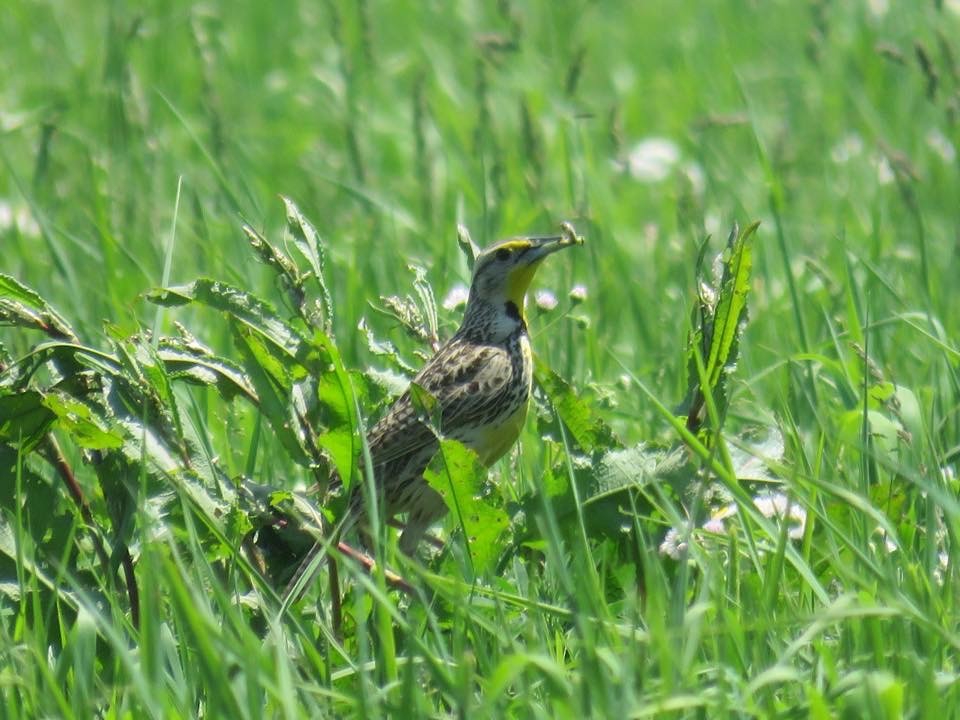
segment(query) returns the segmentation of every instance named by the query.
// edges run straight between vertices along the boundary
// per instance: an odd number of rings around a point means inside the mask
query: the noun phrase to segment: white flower
[[[683,173],[686,176],[695,195],[699,196],[703,194],[706,188],[706,177],[703,169],[698,163],[690,161],[683,166]]]
[[[723,517],[713,517],[703,524],[702,529],[710,533],[719,534],[723,534],[727,531]]]
[[[535,297],[535,303],[538,309],[545,312],[551,311],[557,307],[558,303],[556,296],[552,291],[545,289],[536,290]]]
[[[944,583],[945,579],[944,575],[948,568],[949,564],[949,557],[947,552],[942,551],[938,553],[938,563],[933,571],[934,579],[937,585],[942,587]]]
[[[586,286],[582,284],[577,284],[569,291],[569,299],[575,303],[581,303],[587,300],[588,294]]]
[[[666,179],[680,158],[680,151],[677,145],[669,139],[653,137],[641,141],[629,152],[626,163],[626,169],[635,180],[651,183],[660,182]]]
[[[467,303],[469,292],[468,288],[462,284],[457,284],[450,290],[442,301],[442,305],[445,310],[451,311],[463,306]]]
[[[887,185],[892,183],[895,179],[894,172],[887,157],[882,155],[879,155],[874,158],[874,164],[877,175],[877,180],[880,185]]]
[[[721,507],[713,512],[710,519],[702,525],[702,529],[710,533],[721,534],[725,534],[727,531],[725,520],[737,514],[738,512],[738,506],[733,502]]]
[[[12,229],[15,226],[21,234],[33,237],[39,237],[41,233],[40,227],[34,218],[29,208],[24,205],[15,206],[5,199],[0,199],[0,231]]]
[[[791,539],[797,540],[802,538],[804,534],[807,514],[804,508],[793,502],[783,493],[771,493],[759,495],[753,498],[754,504],[765,518],[787,518],[789,525],[787,536]]]
[[[6,230],[12,228],[14,221],[14,211],[12,206],[7,199],[0,199],[0,230]]]
[[[890,554],[898,550],[899,548],[896,542],[890,536],[883,527],[877,526],[873,533],[874,536],[878,536],[882,540],[884,552]],[[870,541],[871,548],[875,550],[876,546],[873,540]]]
[[[867,0],[867,5],[870,12],[875,18],[881,18],[886,15],[889,9],[889,0]]]
[[[832,161],[837,164],[844,164],[861,153],[863,149],[863,141],[860,135],[854,132],[851,132],[842,137],[840,141],[832,148],[830,153]]]
[[[675,560],[679,560],[687,550],[688,546],[687,542],[681,539],[680,532],[674,528],[670,528],[659,547],[659,551],[661,555],[665,555]]]
[[[954,146],[950,140],[937,128],[932,128],[926,135],[926,141],[928,146],[947,164],[952,164],[956,158],[956,151]]]

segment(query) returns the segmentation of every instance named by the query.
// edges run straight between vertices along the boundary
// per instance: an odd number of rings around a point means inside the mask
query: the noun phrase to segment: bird
[[[523,428],[532,388],[533,358],[524,308],[526,293],[539,266],[549,254],[584,242],[569,222],[563,222],[559,235],[515,237],[495,243],[476,255],[463,321],[454,335],[440,347],[411,381],[411,385],[368,432],[366,437],[378,501],[387,520],[406,514],[399,545],[403,554],[414,554],[427,529],[447,513],[442,497],[423,479],[424,471],[439,448],[440,437],[455,439],[474,451],[483,465],[489,468],[513,446]],[[351,487],[341,532],[367,520],[362,479]],[[431,417],[439,419],[439,428],[425,416],[415,385],[433,397]],[[330,488],[336,492],[342,485],[339,476],[333,477]]]

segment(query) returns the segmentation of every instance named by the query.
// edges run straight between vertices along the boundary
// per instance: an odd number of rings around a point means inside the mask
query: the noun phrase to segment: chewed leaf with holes
[[[445,439],[441,441],[439,450],[424,474],[425,480],[444,500],[456,525],[463,531],[475,572],[480,573],[489,568],[502,551],[502,545],[498,540],[509,524],[507,513],[496,502],[496,498],[487,495],[487,472],[476,453],[454,440]]]

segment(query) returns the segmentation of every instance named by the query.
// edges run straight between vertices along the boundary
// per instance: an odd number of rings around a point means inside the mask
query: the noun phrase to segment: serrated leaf
[[[110,429],[108,420],[97,416],[88,405],[63,393],[55,392],[44,396],[43,404],[57,416],[56,425],[70,436],[73,441],[80,447],[91,450],[105,450],[119,448],[123,443],[123,438],[119,433]]]
[[[0,273],[0,324],[5,324],[38,329],[54,337],[74,340],[77,336],[65,319],[36,292],[11,276]]]
[[[600,416],[594,412],[591,406],[578,397],[570,385],[552,370],[539,358],[535,358],[535,377],[540,387],[547,396],[558,415],[580,448],[588,453],[622,446],[612,430]]]
[[[642,443],[631,448],[615,449],[605,453],[596,465],[592,485],[587,495],[584,499],[585,503],[614,493],[629,487],[640,487],[661,479],[683,462],[683,452],[678,450],[666,451],[656,448],[650,448]]]
[[[244,225],[242,229],[254,251],[262,262],[270,267],[289,283],[295,286],[299,286],[301,282],[299,270],[293,261],[263,236],[249,225]]]
[[[439,450],[424,473],[424,479],[443,499],[455,521],[463,530],[475,571],[479,573],[491,567],[503,548],[498,540],[509,524],[507,513],[484,495],[487,484],[487,472],[476,453],[455,440],[445,439],[440,442]]]
[[[746,320],[747,296],[749,291],[752,265],[752,238],[759,226],[759,222],[754,222],[732,238],[728,249],[729,255],[724,263],[724,272],[713,322],[713,331],[705,362],[706,374],[711,390],[719,385],[723,370],[735,361],[739,338]]]
[[[426,269],[416,265],[409,265],[409,269],[414,272],[415,277],[413,282],[414,288],[420,302],[430,340],[435,341],[438,336],[438,322],[437,307],[434,293],[426,277]]]
[[[313,225],[309,222],[296,205],[289,197],[281,195],[280,198],[284,205],[288,227],[294,237],[294,245],[308,263],[312,272],[317,278],[322,278],[324,259],[322,244],[319,235]]]
[[[416,370],[402,359],[393,343],[388,340],[378,340],[374,335],[372,330],[362,317],[358,324],[358,329],[363,335],[366,341],[368,350],[374,355],[387,358],[392,364],[401,370],[409,374],[415,374]],[[405,379],[404,386],[408,382]]]
[[[747,302],[752,264],[752,240],[760,222],[754,222],[741,232],[734,224],[723,258],[719,287],[714,287],[703,275],[703,253],[706,243],[702,247],[697,263],[699,297],[687,346],[688,391],[685,406],[688,429],[700,428],[705,398],[711,398],[721,418],[726,410],[728,378],[735,365],[739,349],[739,341],[748,316]]]
[[[204,278],[183,286],[151,290],[146,296],[149,301],[167,307],[174,307],[195,302],[226,313],[254,331],[262,335],[287,354],[294,357],[304,351],[304,338],[277,315],[274,307],[257,296],[224,283]]]
[[[76,601],[72,594],[53,578],[48,573],[44,563],[37,561],[35,548],[24,548],[23,538],[18,536],[13,525],[9,522],[5,513],[0,513],[0,555],[6,556],[11,562],[22,564],[23,570],[31,574],[47,589],[54,592],[71,607],[76,607]],[[43,538],[45,534],[46,524],[43,524],[43,529],[36,527],[30,528],[33,533],[34,545],[40,545],[36,538]],[[63,557],[56,552],[63,549],[59,547],[53,547],[52,551],[48,553],[50,557]],[[18,595],[20,589],[17,585]]]
[[[243,395],[254,402],[258,401],[255,390],[249,380],[240,368],[231,361],[215,355],[202,355],[182,349],[161,348],[157,354],[164,363],[171,380],[179,380],[192,384],[214,386],[224,399],[231,400],[238,395]]]
[[[45,435],[56,418],[55,414],[43,404],[43,395],[39,392],[31,390],[15,394],[0,396],[0,440],[19,445],[27,449],[34,447]]]
[[[328,334],[332,334],[333,308],[332,295],[329,290],[323,273],[324,267],[324,254],[322,241],[314,226],[310,223],[291,199],[285,196],[281,196],[286,211],[287,225],[294,238],[294,245],[310,266],[311,272],[320,290],[324,311],[324,317],[321,329]]]
[[[411,382],[408,388],[412,405],[422,419],[425,419],[428,424],[436,431],[442,430],[441,424],[442,416],[442,409],[436,397],[418,383]]]
[[[318,438],[318,444],[329,453],[339,474],[345,489],[349,489],[353,479],[353,473],[360,450],[356,428],[358,423],[355,414],[357,404],[353,398],[353,380],[340,368],[329,371],[319,378],[318,396],[323,413],[323,431]]]
[[[234,340],[242,355],[247,375],[254,387],[259,400],[259,408],[270,424],[281,443],[296,463],[307,466],[310,460],[304,449],[305,440],[302,436],[300,422],[291,425],[288,409],[290,405],[292,382],[283,365],[270,351],[263,337],[258,333],[253,332],[245,325],[235,321],[230,324],[234,332]]]

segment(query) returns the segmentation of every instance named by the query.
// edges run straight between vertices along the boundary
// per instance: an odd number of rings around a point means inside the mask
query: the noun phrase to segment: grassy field
[[[11,0],[0,23],[0,327],[0,717],[583,717],[946,718],[960,716],[960,319],[956,282],[960,268],[960,4],[955,0],[442,3],[396,2],[80,2]],[[399,555],[391,530],[377,556],[414,586],[410,593],[344,562],[343,633],[333,633],[326,572],[291,599],[241,543],[256,523],[235,492],[246,480],[283,491],[304,489],[325,473],[303,448],[319,444],[336,463],[359,452],[357,424],[374,422],[429,348],[396,318],[398,307],[444,339],[460,320],[452,294],[470,278],[456,229],[462,223],[480,246],[512,234],[553,232],[569,219],[587,242],[552,258],[539,272],[528,314],[542,385],[517,449],[474,486],[479,513],[511,528],[483,540],[484,557],[469,553],[454,519],[436,530],[447,546],[414,562]],[[756,222],[748,319],[719,407],[699,434],[683,430],[699,252],[709,235],[708,268],[732,225]],[[309,227],[287,221],[287,197],[318,232],[327,292],[300,274],[313,305],[297,307],[278,261],[252,248],[244,225],[308,268]],[[319,418],[314,439],[290,429],[297,401]],[[305,351],[285,365],[262,338]],[[155,288],[188,285],[175,304]],[[170,362],[175,351],[210,361]]]

